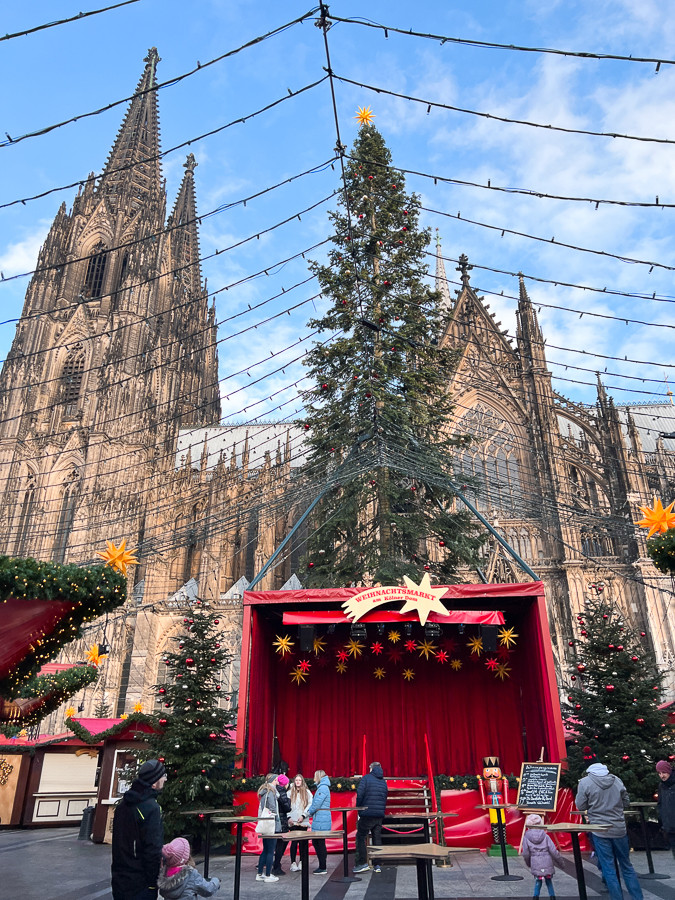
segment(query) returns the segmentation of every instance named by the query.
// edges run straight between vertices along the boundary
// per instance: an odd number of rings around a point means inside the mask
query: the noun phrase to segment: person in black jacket
[[[287,791],[290,782],[287,775],[281,773],[277,779],[277,800],[282,834],[289,831],[288,815],[291,811],[291,801]],[[281,866],[281,861],[289,842],[284,840],[279,839],[276,843],[272,874],[278,876],[284,876],[286,873]]]
[[[656,770],[661,782],[658,787],[658,802],[657,806],[659,823],[667,838],[674,858],[675,856],[675,772],[670,762],[666,760],[662,760],[656,763]]]
[[[372,762],[369,768],[369,773],[360,780],[357,790],[356,801],[356,807],[367,807],[359,813],[357,828],[355,864],[353,871],[357,873],[366,871],[370,868],[367,861],[366,842],[368,834],[372,834],[372,845],[381,847],[382,841],[382,823],[385,813],[388,791],[382,768],[379,762]],[[382,871],[376,860],[373,870],[377,873]]]
[[[160,808],[155,798],[166,782],[165,766],[158,760],[145,761],[138,771],[137,777],[116,807],[113,820],[112,849],[112,890],[113,900],[157,900],[157,881],[161,864],[164,839]]]

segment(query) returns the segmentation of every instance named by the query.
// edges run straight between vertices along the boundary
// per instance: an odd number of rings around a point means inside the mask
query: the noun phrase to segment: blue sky
[[[371,105],[398,167],[440,177],[557,195],[624,201],[675,203],[675,145],[553,132],[429,107],[430,101],[505,117],[576,129],[675,139],[675,66],[636,63],[488,49],[422,39],[338,22],[327,35],[335,75],[424,99],[421,105],[336,81],[337,104],[342,141],[349,146],[357,133],[353,117],[358,105]],[[565,201],[446,184],[410,174],[406,186],[422,196],[424,224],[440,230],[444,255],[453,260],[465,252],[473,263],[472,282],[512,335],[515,331],[516,271],[544,281],[525,280],[548,339],[547,351],[556,389],[573,400],[594,401],[594,370],[599,369],[618,403],[665,400],[665,374],[675,383],[672,271],[559,247],[559,242],[666,265],[675,265],[675,210]],[[274,265],[329,237],[328,202],[302,214],[339,187],[339,172],[328,167],[204,220],[201,232],[201,254],[213,254],[301,212],[300,218],[203,263],[203,271],[216,295],[224,415],[229,423],[266,415],[291,417],[298,408],[296,382],[304,374],[296,360],[308,344],[307,318],[315,314],[316,281],[288,291],[309,274],[302,258],[275,269]],[[149,46],[159,47],[159,80],[168,80],[308,11],[312,6],[294,2],[142,0],[123,9],[0,43],[0,76],[4,85],[0,134],[20,135],[126,97],[134,91]],[[675,57],[675,21],[669,4],[643,1],[462,3],[334,0],[329,6],[332,15],[471,40],[668,59]],[[332,159],[336,136],[329,86],[326,82],[260,115],[190,145],[199,163],[196,174],[200,214],[243,198]],[[159,92],[163,150],[240,118],[323,77],[326,62],[321,31],[309,20]],[[77,181],[102,168],[126,108],[122,106],[0,150],[0,204]],[[40,245],[62,200],[71,207],[74,188],[0,210],[0,268],[6,278],[33,269]],[[3,6],[3,33],[16,31],[102,4],[54,0],[22,4],[10,0]],[[7,354],[21,309],[27,278],[0,283],[0,358]],[[186,149],[168,154],[163,163],[171,206],[182,175]],[[601,293],[603,289],[646,294],[655,300]],[[502,228],[542,237],[549,243],[503,233]],[[269,274],[220,290],[265,268]],[[287,293],[256,311],[247,309],[282,292]],[[598,288],[597,292],[560,285],[560,281]],[[248,375],[230,376],[257,362]],[[449,277],[456,277],[453,262],[446,262]],[[306,255],[321,260],[322,248]]]

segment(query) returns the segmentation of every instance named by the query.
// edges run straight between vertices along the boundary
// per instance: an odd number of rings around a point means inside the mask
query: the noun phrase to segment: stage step
[[[423,815],[432,812],[432,797],[427,778],[416,777],[410,779],[396,778],[390,779],[399,782],[407,780],[414,783],[403,786],[399,785],[388,786],[388,798],[382,833],[383,844],[392,845],[411,843],[423,843],[429,840],[428,834],[433,838],[432,826]]]

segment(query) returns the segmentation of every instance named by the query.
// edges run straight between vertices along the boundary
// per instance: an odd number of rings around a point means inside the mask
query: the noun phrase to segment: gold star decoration
[[[501,645],[510,648],[511,646],[515,646],[516,640],[519,636],[513,627],[509,628],[503,627],[498,631],[498,635]]]
[[[133,711],[137,713],[142,713],[143,709],[141,702],[136,702],[133,708]]]
[[[288,635],[277,635],[273,645],[275,648],[276,652],[282,655],[291,654],[294,643]]]
[[[422,625],[426,624],[430,612],[435,611],[445,616],[449,613],[439,599],[448,591],[446,587],[435,588],[431,586],[429,573],[425,573],[418,585],[407,576],[403,576],[407,588],[426,595],[408,599],[399,612],[403,614],[412,611],[416,612]]]
[[[120,717],[122,720],[126,720],[128,718],[128,714],[127,713],[123,713]]]
[[[307,673],[298,665],[291,670],[290,675],[292,681],[298,685],[304,682],[307,678]]]
[[[654,497],[652,508],[640,506],[639,508],[645,517],[636,523],[641,527],[649,529],[647,537],[649,538],[657,532],[665,532],[675,527],[675,512],[672,511],[675,504],[675,500],[670,503],[667,507],[663,507],[661,499]]]
[[[431,641],[426,639],[418,644],[417,647],[420,657],[424,656],[428,661],[431,656],[436,656],[436,645]]]
[[[403,677],[406,681],[410,682],[414,679],[415,675],[414,670],[410,668],[403,669]]]
[[[358,112],[354,117],[358,122],[360,126],[372,124],[372,120],[376,117],[370,108],[371,107],[358,107]]]
[[[496,677],[503,681],[510,676],[511,668],[505,663],[501,663],[497,666],[496,673]]]
[[[398,630],[393,629],[389,631],[387,636],[389,641],[394,644],[400,641],[401,635]]]
[[[326,640],[320,636],[315,636],[313,643],[313,650],[316,656],[325,651],[327,644]]]
[[[106,551],[97,551],[97,555],[103,560],[106,565],[110,565],[114,569],[120,571],[122,575],[126,577],[128,565],[137,564],[138,560],[135,554],[136,550],[126,550],[126,539],[123,539],[118,547],[111,541],[106,541]]]
[[[339,674],[343,674],[345,673],[347,669],[347,665],[345,661],[341,660],[339,660],[336,666],[336,669]]]
[[[100,664],[101,660],[107,657],[107,654],[103,653],[99,653],[99,645],[94,643],[86,654],[86,659],[88,663],[96,667]]]
[[[478,636],[473,636],[475,637],[470,638],[467,644],[471,651],[472,655],[480,656],[483,651],[483,644],[482,637]]]
[[[374,671],[374,675],[376,679],[381,680],[385,677],[386,673],[385,669],[381,667],[376,667]]]
[[[454,671],[459,671],[462,667],[462,661],[457,658],[453,658],[450,663],[451,667]]]
[[[73,706],[69,706],[65,711],[65,716],[66,718],[70,718],[74,716],[76,712],[75,708]]]
[[[355,658],[359,657],[362,653],[365,645],[361,642],[357,640],[352,638],[348,642],[345,647],[349,655]]]

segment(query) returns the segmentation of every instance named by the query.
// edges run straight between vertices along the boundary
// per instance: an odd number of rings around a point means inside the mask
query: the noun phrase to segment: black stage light
[[[309,624],[304,624],[299,626],[299,630],[300,652],[305,653],[312,652],[314,647],[315,629],[313,625]]]
[[[483,651],[487,653],[492,653],[497,651],[497,626],[491,625],[483,625],[481,628],[481,632],[483,643]]]

